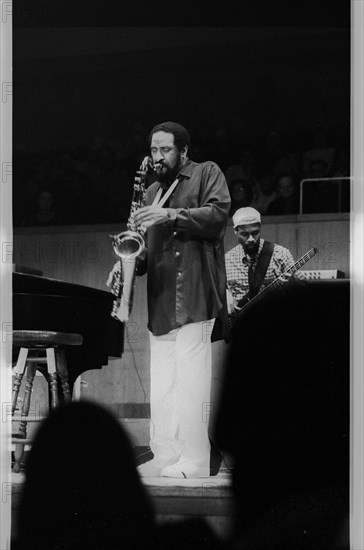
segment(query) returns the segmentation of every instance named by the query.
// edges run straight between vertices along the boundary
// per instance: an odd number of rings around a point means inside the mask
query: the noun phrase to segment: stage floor
[[[231,483],[231,472],[221,469],[217,475],[204,478],[188,479],[180,479],[156,477],[141,478],[143,483],[152,501],[157,520],[159,523],[174,522],[196,518],[204,518],[209,525],[218,536],[225,539],[231,534],[234,510]],[[11,474],[12,492],[12,537],[16,539],[16,522],[22,488],[25,478],[24,472]]]

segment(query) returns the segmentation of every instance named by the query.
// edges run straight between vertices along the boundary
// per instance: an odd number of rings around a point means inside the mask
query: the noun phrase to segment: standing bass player
[[[210,445],[204,408],[210,402],[211,370],[211,334],[213,322],[226,307],[226,282],[223,240],[230,207],[230,197],[225,178],[220,168],[213,162],[194,163],[190,158],[190,135],[184,127],[174,122],[165,122],[154,127],[150,134],[150,152],[157,179],[146,191],[145,205],[135,212],[134,225],[146,229],[146,257],[138,261],[138,275],[147,272],[148,324],[150,335],[151,363],[150,367],[151,385],[151,435],[150,446],[155,458],[139,467],[141,476],[160,476],[182,478],[206,477],[210,475]]]

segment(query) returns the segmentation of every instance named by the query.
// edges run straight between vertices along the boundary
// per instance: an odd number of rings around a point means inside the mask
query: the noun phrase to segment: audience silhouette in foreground
[[[56,408],[39,428],[27,461],[26,478],[19,511],[19,539],[16,549],[39,550],[88,548],[92,549],[145,548],[148,535],[152,536],[154,524],[152,508],[136,470],[132,448],[123,429],[108,411],[88,402],[76,402]]]
[[[151,502],[136,468],[134,450],[123,428],[110,412],[94,403],[86,401],[81,401],[59,405],[43,422],[36,434],[27,462],[25,482],[21,500],[17,525],[17,537],[11,550],[90,550],[189,549],[220,550],[222,545],[203,520],[193,520],[157,525]]]
[[[215,429],[215,439],[219,448],[228,452],[234,461],[233,488],[236,505],[236,519],[232,546],[233,550],[348,550],[349,486],[349,451],[350,285],[348,280],[328,281],[301,281],[293,279],[266,295],[245,313],[232,330],[231,344]]]

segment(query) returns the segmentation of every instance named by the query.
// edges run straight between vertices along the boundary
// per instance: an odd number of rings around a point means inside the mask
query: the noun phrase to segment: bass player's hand
[[[238,301],[234,298],[231,292],[227,289],[226,292],[227,307],[228,313],[229,315],[238,311],[241,309],[238,305]]]

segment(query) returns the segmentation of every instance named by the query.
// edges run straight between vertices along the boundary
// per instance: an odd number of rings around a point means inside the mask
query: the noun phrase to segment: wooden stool
[[[24,453],[25,445],[31,443],[27,438],[27,422],[35,419],[28,418],[30,406],[31,395],[36,369],[40,370],[46,377],[50,388],[50,404],[53,409],[58,403],[58,375],[60,379],[64,400],[68,402],[71,398],[68,382],[68,374],[64,346],[82,345],[83,339],[80,334],[45,331],[13,330],[13,347],[20,348],[14,371],[15,379],[13,385],[12,412],[14,416],[21,384],[25,371],[26,375],[24,398],[20,418],[13,417],[13,421],[20,421],[18,433],[13,436],[12,442],[16,444],[15,449],[15,460],[13,471],[18,473],[20,469],[20,463]],[[45,364],[46,375],[40,366]],[[44,417],[38,417],[36,421],[44,419]]]

